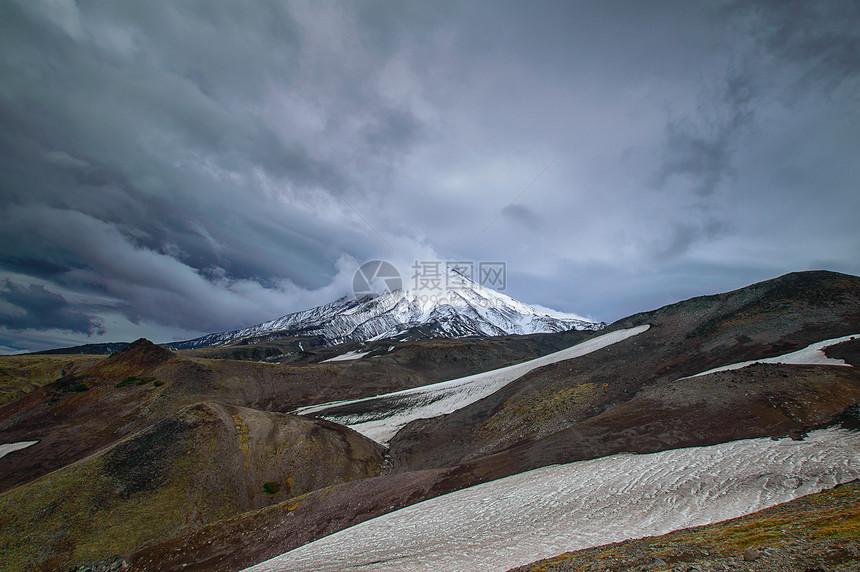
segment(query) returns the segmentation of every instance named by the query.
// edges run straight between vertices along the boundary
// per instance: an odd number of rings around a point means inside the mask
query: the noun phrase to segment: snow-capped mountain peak
[[[452,268],[448,277],[449,289],[427,290],[397,290],[379,295],[353,299],[346,296],[322,306],[285,315],[273,320],[235,331],[214,334],[170,345],[177,349],[233,344],[248,338],[321,337],[330,345],[353,341],[388,339],[448,338],[553,332],[575,329],[597,330],[604,326],[582,317],[520,302],[502,293],[478,284]]]

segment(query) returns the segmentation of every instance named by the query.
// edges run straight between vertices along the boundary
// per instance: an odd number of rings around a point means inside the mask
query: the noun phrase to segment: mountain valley
[[[519,489],[528,486],[528,474],[555,466],[578,470],[625,455],[645,462],[652,457],[750,442],[762,447],[812,443],[826,433],[843,456],[831,470],[822,463],[803,470],[803,481],[817,487],[791,486],[759,499],[755,482],[733,477],[719,461],[710,468],[737,497],[690,473],[687,495],[715,495],[740,508],[707,521],[734,518],[860,477],[860,458],[854,436],[860,422],[860,278],[831,272],[794,273],[727,293],[694,298],[607,324],[567,322],[567,329],[527,320],[540,333],[480,331],[475,313],[466,312],[473,326],[448,328],[454,338],[437,334],[461,319],[439,321],[421,336],[413,318],[382,332],[385,312],[365,314],[366,327],[351,322],[349,334],[323,332],[337,312],[316,316],[303,327],[294,315],[271,322],[280,325],[166,349],[141,339],[108,356],[51,354],[1,357],[0,445],[37,441],[0,458],[0,568],[12,570],[241,570],[382,515],[416,524],[428,517],[399,510],[433,498],[438,502],[521,475]],[[554,553],[522,551],[485,569],[502,570],[579,548],[593,549],[574,542],[575,525],[552,543]],[[647,536],[699,524],[709,508],[691,505],[674,513],[670,528],[629,534]],[[671,494],[677,482],[655,482],[643,489],[644,503],[626,513],[631,518],[661,494]],[[795,465],[775,465],[761,474],[788,480],[809,464],[800,447]],[[434,570],[402,555],[377,565],[380,570]],[[633,483],[649,471],[631,463],[626,474]],[[406,298],[396,296],[376,302],[390,310]],[[369,419],[386,425],[384,434],[368,428]],[[293,570],[289,557],[272,570]],[[338,312],[358,307],[337,301]],[[586,556],[558,560],[562,567]],[[607,515],[624,507],[605,505]],[[491,535],[494,524],[480,529]]]

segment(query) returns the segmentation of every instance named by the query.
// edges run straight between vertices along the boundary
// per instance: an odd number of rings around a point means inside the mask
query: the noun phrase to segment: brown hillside
[[[381,447],[350,430],[328,422],[211,403],[199,403],[164,418],[151,427],[94,456],[0,495],[0,567],[4,570],[56,570],[134,550],[146,544],[237,514],[281,502],[315,489],[379,475],[383,460]]]

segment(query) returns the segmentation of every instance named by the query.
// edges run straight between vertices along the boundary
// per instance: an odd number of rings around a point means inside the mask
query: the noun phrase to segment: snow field
[[[844,360],[827,357],[823,350],[828,347],[860,337],[860,333],[847,336],[825,340],[811,344],[803,349],[776,357],[741,362],[712,369],[681,379],[685,379],[723,371],[739,369],[757,363],[797,365],[823,365],[850,366]]]
[[[831,487],[860,477],[860,433],[839,429],[813,431],[805,441],[757,439],[643,455],[622,454],[590,461],[545,467],[434,498],[356,525],[247,569],[251,572],[371,571],[438,572],[460,570],[502,571],[565,552],[734,518]]]
[[[23,441],[14,443],[0,444],[0,459],[10,453],[26,448],[35,444],[40,441]]]
[[[450,413],[486,397],[513,381],[542,366],[580,357],[637,335],[647,330],[650,326],[646,324],[632,328],[618,330],[596,337],[561,351],[515,365],[434,384],[358,400],[335,402],[299,408],[293,413],[306,415],[322,413],[321,417],[346,425],[375,441],[385,444],[404,426],[415,419],[430,418]],[[367,412],[339,414],[335,408],[365,403],[368,407]],[[329,414],[325,414],[326,410],[332,410]]]
[[[323,360],[319,363],[321,363],[359,359],[369,354],[370,352],[349,351],[349,352],[340,355],[335,357]]]

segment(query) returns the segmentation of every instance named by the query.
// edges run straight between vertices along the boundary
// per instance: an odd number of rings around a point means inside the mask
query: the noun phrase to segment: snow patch
[[[617,330],[591,339],[561,351],[515,365],[434,384],[363,399],[327,403],[299,408],[294,413],[303,415],[316,414],[322,417],[348,426],[373,440],[385,444],[406,424],[417,419],[429,418],[451,413],[492,394],[511,382],[540,367],[562,361],[579,357],[604,348],[646,331],[650,326],[646,324],[632,328]]]
[[[27,441],[12,443],[0,444],[0,458],[1,458],[12,452],[24,449],[33,445],[39,442],[38,440],[34,441]]]
[[[641,455],[623,454],[594,460],[541,468],[434,498],[362,523],[316,541],[247,569],[251,572],[374,571],[432,572],[462,570],[502,571],[565,552],[707,524],[747,514],[843,483],[860,477],[860,433],[839,429],[813,431],[805,441],[755,439]]]
[[[321,361],[320,363],[332,362],[337,361],[344,361],[358,359],[363,357],[370,353],[370,351],[364,352],[351,351],[344,354],[331,358]]]
[[[821,365],[850,366],[844,360],[827,357],[823,350],[828,347],[859,337],[860,333],[847,336],[825,340],[811,344],[801,350],[770,358],[746,361],[719,367],[680,379],[686,379],[718,372],[740,369],[756,363],[798,365]]]

